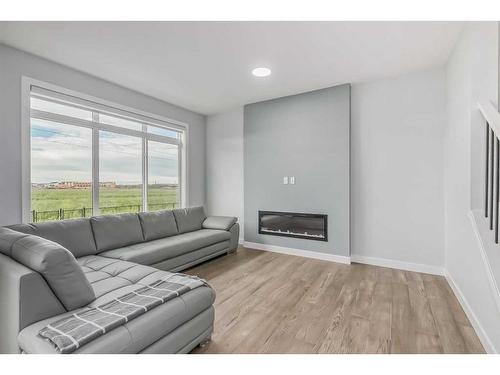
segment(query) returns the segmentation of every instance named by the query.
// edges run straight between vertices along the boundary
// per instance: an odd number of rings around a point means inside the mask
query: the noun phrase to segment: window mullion
[[[177,148],[177,158],[178,162],[177,169],[178,167],[177,178],[178,176],[177,185],[177,207],[184,207],[185,205],[183,201],[182,183],[183,175],[182,167],[183,163],[182,156],[182,147],[180,143]]]
[[[177,139],[172,138],[163,136],[161,136],[145,132],[144,135],[146,137],[150,140],[161,143],[165,143],[175,145],[179,145],[181,142]]]
[[[142,183],[143,181],[142,189],[143,211],[149,211],[148,200],[148,176],[149,172],[148,167],[148,142],[147,137],[143,136],[142,139]],[[143,124],[142,128],[145,135],[147,130],[147,126]]]
[[[92,199],[93,215],[99,215],[100,211],[99,200],[99,131],[97,125],[99,121],[99,116],[98,112],[92,112],[92,117],[94,125],[92,132]]]
[[[180,207],[187,207],[189,204],[188,200],[189,196],[187,190],[188,186],[188,182],[187,164],[188,160],[187,153],[187,132],[182,132],[180,136],[179,144],[178,149],[178,181],[179,199],[179,203]]]

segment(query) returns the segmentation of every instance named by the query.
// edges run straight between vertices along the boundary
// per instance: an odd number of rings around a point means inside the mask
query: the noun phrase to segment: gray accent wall
[[[349,166],[350,140],[350,85],[346,84],[329,88],[252,104],[244,106],[244,224],[245,241],[325,253],[334,255],[349,256],[349,188],[350,170]],[[322,213],[328,215],[328,242],[258,234],[258,210],[303,212],[308,213]],[[295,185],[283,185],[283,176],[294,176],[296,181]]]
[[[15,223],[21,222],[21,77],[25,76],[97,97],[144,111],[163,116],[189,124],[188,169],[189,206],[205,205],[205,117],[185,109],[136,92],[67,67],[4,45],[0,43],[0,206],[0,226]],[[161,84],[162,77],[158,76],[158,84]]]

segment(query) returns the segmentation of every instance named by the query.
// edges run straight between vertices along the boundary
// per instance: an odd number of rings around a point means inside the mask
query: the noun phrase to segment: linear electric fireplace
[[[283,236],[322,241],[328,241],[327,230],[327,215],[321,214],[296,213],[290,212],[259,211],[259,234]]]

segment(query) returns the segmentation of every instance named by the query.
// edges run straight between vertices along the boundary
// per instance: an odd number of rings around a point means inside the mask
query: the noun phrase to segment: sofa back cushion
[[[17,231],[4,227],[0,227],[0,253],[12,257],[12,247],[15,242],[20,239],[27,236],[27,234],[21,233]]]
[[[149,241],[161,238],[172,236],[178,234],[177,224],[172,211],[168,210],[161,210],[163,211],[149,212],[145,212],[139,213],[139,217],[142,227],[144,237],[145,241]]]
[[[90,218],[91,223],[98,252],[114,249],[142,242],[144,241],[141,225],[137,214],[120,214],[118,215],[112,215],[98,216]]]
[[[173,211],[176,220],[179,233],[184,233],[202,229],[202,224],[206,217],[203,207],[193,207],[191,208],[177,209]]]
[[[92,231],[90,220],[85,217],[80,219],[74,219],[55,221],[50,221],[41,223],[23,224],[14,225],[9,227],[10,228],[23,233],[32,234],[49,240],[58,243],[70,251],[76,258],[84,256],[96,254],[97,250]]]
[[[56,296],[67,310],[70,311],[86,305],[95,300],[95,294],[90,284],[72,253],[61,245],[52,241],[32,235],[27,235],[14,242],[11,249],[11,257],[18,262],[42,275]]]

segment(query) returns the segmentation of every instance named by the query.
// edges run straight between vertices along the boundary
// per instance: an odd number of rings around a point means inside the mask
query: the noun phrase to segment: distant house
[[[116,188],[117,186],[116,182],[101,182],[99,183],[100,187],[112,188]]]
[[[63,181],[61,182],[40,183],[32,184],[33,189],[34,188],[60,189],[89,189],[93,186],[91,182],[69,181]],[[117,186],[116,182],[100,182],[99,185],[100,187],[111,188],[116,188]]]

